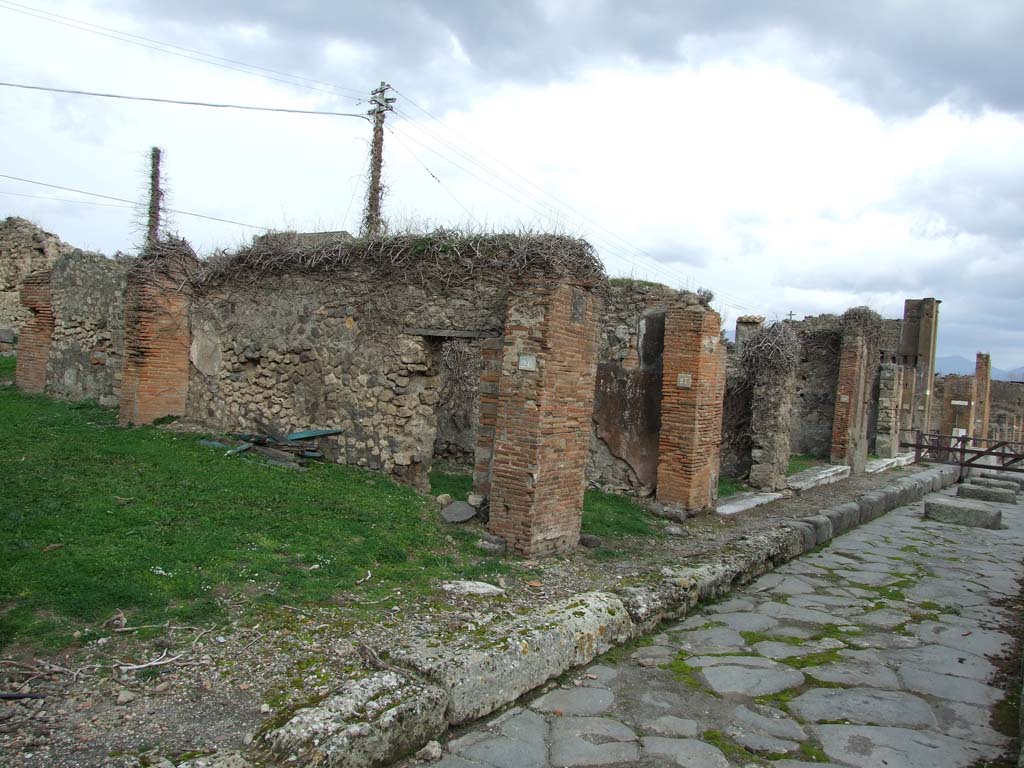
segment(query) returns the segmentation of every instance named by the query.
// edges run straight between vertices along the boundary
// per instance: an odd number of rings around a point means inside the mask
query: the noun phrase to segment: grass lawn
[[[807,454],[791,454],[787,469],[787,476],[793,475],[815,466],[819,466],[828,462],[824,459]]]
[[[718,486],[718,498],[723,499],[741,492],[749,490],[741,481],[730,477],[720,476]]]
[[[13,356],[0,356],[0,379],[13,379],[15,374],[16,358]]]
[[[582,525],[582,533],[612,538],[636,535],[648,535],[656,533],[649,514],[632,498],[616,494],[611,494],[591,488],[585,492]],[[456,500],[466,500],[472,488],[472,475],[465,467],[440,462],[433,467],[430,476],[432,492],[436,494],[448,493]]]
[[[224,457],[221,451],[197,444],[204,436],[150,428],[118,428],[115,413],[90,404],[73,404],[18,393],[13,387],[0,387],[0,525],[0,648],[16,642],[52,651],[69,645],[77,629],[84,641],[103,633],[102,623],[121,608],[131,625],[220,621],[227,617],[221,599],[243,594],[257,610],[278,605],[335,605],[347,592],[371,601],[398,588],[411,598],[430,592],[438,579],[492,579],[519,568],[517,559],[486,555],[475,546],[474,532],[440,523],[433,501],[382,476],[352,467],[313,463],[305,474],[268,465],[256,456]],[[588,490],[582,531],[611,538],[655,533],[647,513],[632,499]],[[430,475],[434,493],[465,499],[472,482],[467,472],[443,464]],[[373,579],[358,585],[369,570]]]
[[[439,523],[435,509],[427,498],[374,473],[332,464],[313,464],[306,473],[270,466],[255,458],[224,457],[220,451],[197,445],[202,436],[147,428],[119,429],[114,413],[90,404],[72,404],[19,394],[13,387],[0,387],[0,524],[0,647],[16,641],[53,649],[65,646],[76,628],[88,638],[120,607],[133,625],[171,621],[195,624],[225,617],[217,595],[245,594],[256,605],[331,603],[348,590],[370,598],[400,586],[407,595],[427,592],[436,578],[491,578],[514,567],[513,562],[480,553],[473,534]],[[366,585],[355,585],[370,570],[374,576]]]

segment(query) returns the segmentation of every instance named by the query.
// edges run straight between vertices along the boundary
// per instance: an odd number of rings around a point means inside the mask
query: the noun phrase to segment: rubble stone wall
[[[1024,382],[1016,382],[991,380],[990,403],[989,439],[1002,440],[1020,440],[1019,429],[1022,417],[1024,417]]]
[[[807,454],[823,458],[830,457],[840,363],[841,331],[839,317],[834,315],[821,315],[793,323],[801,339],[802,353],[796,376],[796,395],[792,411],[791,432],[791,451],[795,454]]]
[[[124,298],[128,265],[105,257],[99,254],[76,251],[60,258],[49,273],[53,328],[48,356],[45,390],[49,395],[71,400],[92,400],[111,408],[119,403],[124,351]]]
[[[499,332],[504,322],[505,293],[496,286],[481,286],[479,292],[460,291],[424,304],[418,290],[408,285],[396,299],[394,316],[368,316],[366,309],[375,304],[379,292],[354,269],[343,275],[286,275],[254,285],[211,288],[194,297],[191,313],[192,341],[188,417],[227,430],[256,430],[281,433],[310,428],[341,428],[344,434],[323,441],[335,460],[388,472],[425,489],[438,431],[438,408],[444,388],[442,354],[445,337],[404,332],[408,329]],[[458,418],[471,419],[472,411],[459,413]]]
[[[12,338],[31,317],[31,311],[21,301],[21,290],[24,280],[34,272],[49,270],[61,256],[70,254],[74,248],[25,219],[10,217],[0,222],[0,334],[3,338],[0,342],[0,353],[10,351],[13,344]]]

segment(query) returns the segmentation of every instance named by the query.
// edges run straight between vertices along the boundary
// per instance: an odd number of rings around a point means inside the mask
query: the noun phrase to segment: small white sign
[[[537,371],[537,358],[535,355],[521,354],[518,359],[518,369],[525,371]]]
[[[692,388],[692,375],[687,373],[681,373],[677,375],[677,388],[684,389],[688,389]]]
[[[971,401],[962,400],[951,400],[951,405],[958,406],[969,406]]]
[[[840,394],[840,402],[843,403],[848,403],[850,400],[850,396],[846,394],[842,394],[841,396]]]

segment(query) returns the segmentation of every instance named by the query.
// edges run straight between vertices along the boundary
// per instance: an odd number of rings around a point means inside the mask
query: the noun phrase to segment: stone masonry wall
[[[790,457],[790,441],[791,413],[796,394],[795,372],[784,377],[759,376],[753,386],[751,396],[751,465],[748,478],[749,485],[763,491],[783,490],[788,487],[787,471]]]
[[[579,541],[589,429],[593,407],[600,298],[588,290],[563,283],[547,293],[517,293],[510,296],[504,343],[490,487],[490,530],[504,538],[512,550],[529,557],[572,550]]]
[[[380,295],[377,288],[355,264],[345,272],[326,276],[294,274],[251,285],[212,286],[194,297],[191,315],[192,345],[187,418],[228,430],[253,430],[283,433],[309,428],[342,428],[344,434],[321,441],[333,460],[390,472],[400,479],[424,489],[434,453],[443,383],[442,347],[446,338],[412,332],[417,329],[500,332],[504,321],[505,288],[496,282],[457,290],[427,302],[421,289],[411,286],[394,286],[394,315],[370,314]],[[484,339],[469,345],[472,349],[492,340]]]
[[[1024,414],[1024,383],[1017,382],[993,380],[991,384],[990,399],[991,404],[990,415],[989,438],[1000,440],[1020,440],[1018,427]]]
[[[629,280],[613,280],[610,284],[599,321],[601,326],[592,432],[587,468],[587,480],[608,490],[647,496],[651,494],[657,481],[658,447],[660,423],[665,311],[669,305],[679,300],[683,293],[658,284]]]
[[[880,364],[879,377],[874,453],[882,458],[893,458],[900,452],[900,418],[903,370],[903,366],[892,362]]]
[[[49,282],[54,323],[46,377],[46,391],[49,395],[71,400],[93,400],[109,408],[119,403],[124,345],[124,298],[128,268],[126,263],[108,259],[99,254],[76,251],[60,258],[50,272]]]
[[[796,377],[796,398],[792,414],[791,433],[791,451],[796,454],[807,454],[823,458],[830,457],[840,361],[841,331],[839,318],[833,314],[805,318],[793,324],[801,339],[802,353]]]
[[[31,312],[21,301],[21,288],[24,281],[31,273],[48,270],[60,257],[71,253],[74,249],[54,235],[48,233],[25,219],[11,217],[0,222],[0,332],[12,332],[16,334],[31,316]],[[5,346],[0,352],[7,351],[6,346],[10,342],[2,342]],[[4,338],[9,338],[10,334],[4,333]]]

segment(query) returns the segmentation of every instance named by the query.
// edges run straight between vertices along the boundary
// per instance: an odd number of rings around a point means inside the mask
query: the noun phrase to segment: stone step
[[[795,474],[788,478],[788,489],[798,492],[812,488],[837,482],[850,476],[851,468],[846,465],[825,465],[811,468]]]
[[[1001,511],[989,503],[962,498],[943,498],[925,500],[925,518],[939,522],[980,528],[997,529],[1002,527],[1002,516]]]
[[[957,487],[957,496],[963,498],[1000,503],[1012,504],[1016,503],[1017,496],[1016,492],[999,488],[991,488],[964,482]]]
[[[784,496],[779,492],[745,492],[733,495],[723,501],[719,501],[715,510],[718,514],[727,516],[737,514],[777,500]]]

